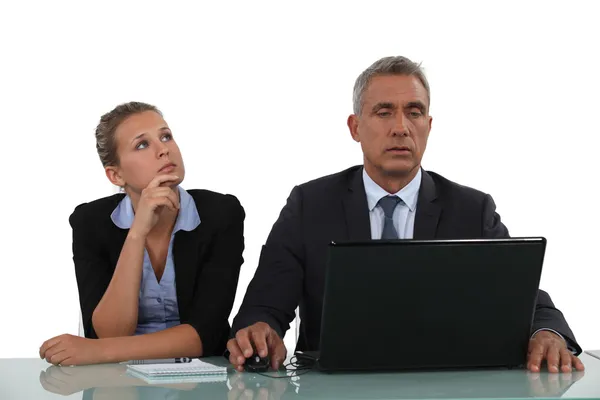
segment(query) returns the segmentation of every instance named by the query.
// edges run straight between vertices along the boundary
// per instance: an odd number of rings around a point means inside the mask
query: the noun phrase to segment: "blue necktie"
[[[385,196],[379,200],[378,205],[383,209],[385,217],[384,220],[384,225],[382,233],[381,239],[400,239],[394,225],[392,217],[395,209],[397,205],[401,200],[398,196]]]

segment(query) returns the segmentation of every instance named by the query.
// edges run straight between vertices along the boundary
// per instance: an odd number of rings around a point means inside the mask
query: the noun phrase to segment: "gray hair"
[[[391,56],[379,59],[359,75],[355,83],[353,93],[353,110],[354,114],[359,115],[362,108],[362,98],[365,90],[373,77],[384,75],[411,75],[418,78],[426,90],[428,105],[430,100],[430,88],[426,77],[421,68],[421,63],[418,64],[403,56]]]
[[[158,108],[152,105],[140,102],[129,102],[117,106],[112,110],[102,116],[95,132],[96,144],[96,148],[100,159],[104,167],[111,166],[117,166],[119,162],[117,151],[117,145],[115,137],[116,130],[121,123],[130,116],[147,111],[152,111],[162,115]]]

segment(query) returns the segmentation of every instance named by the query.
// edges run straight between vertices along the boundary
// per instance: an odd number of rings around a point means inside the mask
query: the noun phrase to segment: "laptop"
[[[458,240],[404,240],[333,243],[329,244],[319,352],[316,356],[321,371],[365,371],[500,367],[523,368],[525,364],[547,239],[541,237],[523,238]]]

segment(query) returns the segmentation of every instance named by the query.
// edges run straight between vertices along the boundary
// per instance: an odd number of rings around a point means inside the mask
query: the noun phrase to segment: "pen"
[[[159,359],[137,360],[132,360],[127,363],[131,365],[146,364],[162,364],[185,363],[190,363],[193,359],[189,357],[182,357],[180,358]]]

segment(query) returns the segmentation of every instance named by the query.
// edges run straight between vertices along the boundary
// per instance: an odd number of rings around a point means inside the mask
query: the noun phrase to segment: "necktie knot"
[[[381,208],[383,209],[385,217],[391,219],[393,215],[393,213],[397,205],[401,200],[398,196],[392,195],[394,196],[390,195],[381,198],[378,203]]]

